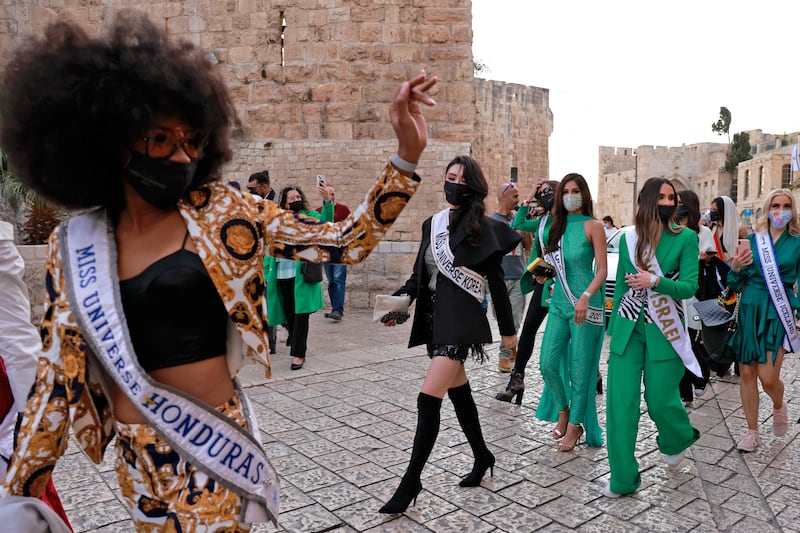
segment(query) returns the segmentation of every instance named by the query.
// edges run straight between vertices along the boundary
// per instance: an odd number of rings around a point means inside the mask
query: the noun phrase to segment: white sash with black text
[[[783,326],[785,333],[782,345],[787,353],[800,351],[800,340],[797,332],[793,309],[791,307],[781,275],[771,236],[768,232],[760,232],[755,234],[755,240],[764,280],[768,290],[772,304],[776,311]]]
[[[544,259],[554,266],[561,285],[566,295],[573,307],[577,304],[578,299],[574,295],[568,285],[565,269],[565,265],[562,254],[563,235],[559,241],[557,250],[544,254]],[[602,326],[604,323],[604,311],[600,308],[589,306],[587,310],[586,321],[591,324]],[[544,215],[540,221],[539,226],[539,241],[544,251],[544,227],[549,215]]]
[[[259,432],[251,406],[234,379],[234,384],[248,422],[249,432],[221,413],[196,399],[152,379],[141,367],[134,352],[122,307],[117,274],[117,258],[114,237],[103,209],[70,218],[61,228],[62,261],[70,303],[78,324],[96,359],[152,427],[187,461],[242,497],[241,521],[248,523],[272,521],[276,526],[279,510],[279,488],[277,475],[267,458],[258,437]]]
[[[460,288],[482,302],[484,298],[484,278],[476,272],[465,267],[457,267],[453,266],[454,256],[449,244],[449,208],[439,212],[432,217],[431,232],[431,239],[433,255],[439,271]]]
[[[677,302],[670,296],[647,288],[647,298],[649,313],[657,327],[672,346],[682,361],[685,367],[696,376],[702,378],[702,372],[695,356],[686,327],[682,324],[678,313]],[[627,231],[625,236],[629,254],[632,265],[636,265],[635,251],[638,238],[635,231]],[[663,272],[653,252],[648,268],[659,278],[663,276]],[[648,255],[650,250],[645,250]]]

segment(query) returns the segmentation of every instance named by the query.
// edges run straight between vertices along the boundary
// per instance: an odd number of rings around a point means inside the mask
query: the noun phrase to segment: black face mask
[[[688,211],[686,207],[682,204],[677,207],[675,215],[676,219],[681,220],[687,217],[688,215]]]
[[[671,206],[659,205],[658,208],[659,217],[662,222],[666,222],[670,220],[675,213],[676,209],[674,205]]]
[[[445,181],[444,186],[445,199],[450,204],[456,206],[461,206],[472,196],[472,192],[467,185],[458,183]]]
[[[721,213],[718,211],[710,211],[709,216],[710,220],[713,221],[721,221],[722,219]]]
[[[539,203],[544,210],[549,213],[552,209],[553,205],[554,194],[550,193],[541,196],[537,199]]]
[[[300,201],[290,202],[288,205],[289,209],[296,213],[302,211],[304,202],[301,199]]]
[[[188,189],[195,173],[198,161],[194,160],[187,164],[173,162],[168,159],[154,159],[132,150],[130,159],[124,173],[128,181],[136,192],[148,203],[161,209],[165,209],[175,206],[180,199]]]

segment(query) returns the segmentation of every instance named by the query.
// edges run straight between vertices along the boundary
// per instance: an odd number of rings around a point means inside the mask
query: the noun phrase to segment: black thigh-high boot
[[[389,514],[401,513],[405,511],[413,499],[414,501],[422,488],[421,481],[421,474],[435,443],[440,427],[440,415],[442,399],[423,393],[419,393],[417,402],[418,408],[418,420],[409,465],[403,477],[399,486],[390,500],[380,508],[379,512]]]
[[[472,396],[470,384],[468,382],[461,386],[448,389],[448,394],[453,405],[457,418],[474,454],[474,465],[472,471],[458,483],[463,487],[470,487],[479,486],[486,471],[490,469],[492,477],[495,458],[487,447],[483,437],[476,405]]]

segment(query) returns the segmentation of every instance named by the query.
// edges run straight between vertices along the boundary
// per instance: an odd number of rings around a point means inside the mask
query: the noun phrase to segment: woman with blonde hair
[[[795,199],[788,189],[776,189],[769,194],[763,206],[764,215],[757,220],[754,234],[748,237],[748,245],[737,246],[728,278],[728,286],[740,293],[738,327],[729,343],[736,355],[740,371],[740,394],[748,430],[738,443],[737,448],[743,451],[754,451],[759,445],[758,419],[759,407],[758,380],[773,403],[773,432],[775,436],[784,436],[788,430],[788,408],[784,398],[784,385],[779,375],[785,353],[800,351],[800,344],[795,323],[796,311],[800,306],[794,287],[800,271],[800,227]]]

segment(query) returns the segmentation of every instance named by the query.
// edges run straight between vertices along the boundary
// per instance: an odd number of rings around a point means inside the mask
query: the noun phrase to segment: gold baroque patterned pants
[[[129,506],[137,532],[197,532],[236,533],[249,531],[251,526],[239,522],[241,507],[240,497],[185,460],[147,424],[129,424],[115,422],[118,437],[116,471],[122,495]],[[215,408],[245,428],[246,421],[238,398],[235,394],[230,400]]]

